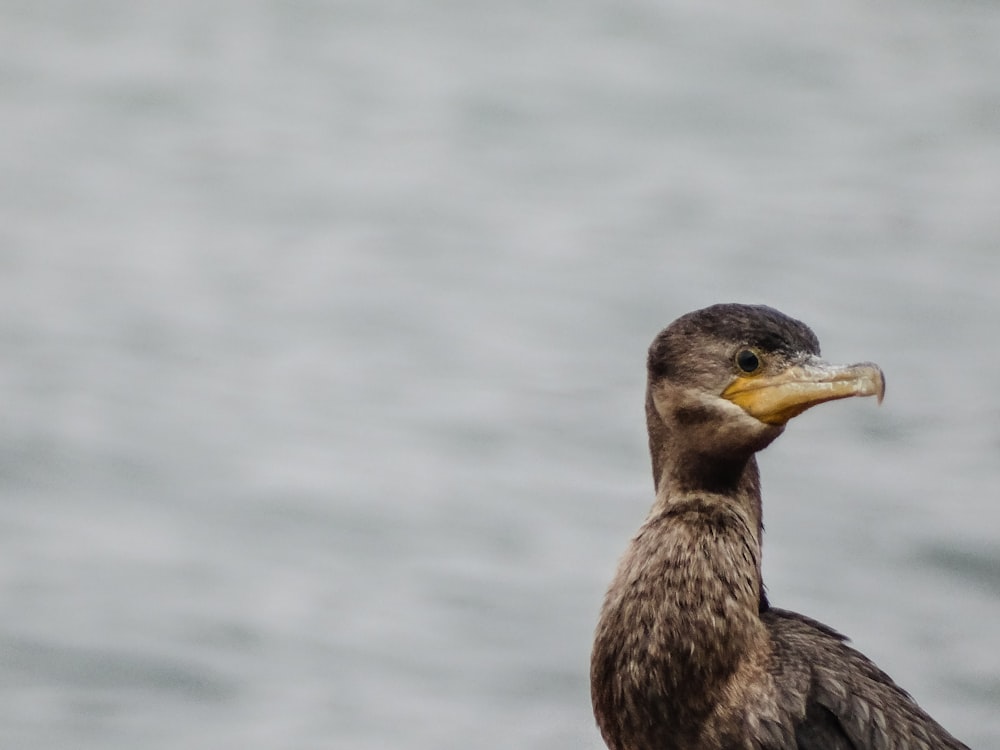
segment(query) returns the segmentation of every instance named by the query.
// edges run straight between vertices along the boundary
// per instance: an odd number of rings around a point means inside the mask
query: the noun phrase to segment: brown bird
[[[819,342],[808,326],[769,307],[727,304],[696,311],[679,318],[656,337],[649,350],[646,412],[656,498],[649,515],[626,550],[604,602],[591,655],[592,706],[603,737],[610,750],[910,750],[966,748],[923,711],[910,696],[836,631],[804,616],[769,606],[761,579],[761,497],[756,455],[783,432],[786,422],[814,405],[836,399],[884,394],[884,375],[874,363],[835,366],[820,359]]]

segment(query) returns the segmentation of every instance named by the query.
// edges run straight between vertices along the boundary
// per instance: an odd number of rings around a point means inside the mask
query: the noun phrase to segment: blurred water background
[[[842,630],[972,747],[1000,747],[1000,409],[995,381],[1000,353],[1000,5],[983,1],[845,2],[323,0],[0,2],[0,603],[0,745],[9,748],[599,749],[586,678],[592,629],[617,557],[652,501],[642,410],[645,347],[660,328],[683,312],[719,301],[767,302],[812,324],[831,360],[877,360],[888,374],[887,402],[839,402],[804,415],[761,457],[765,488],[765,575],[774,604],[803,611]]]

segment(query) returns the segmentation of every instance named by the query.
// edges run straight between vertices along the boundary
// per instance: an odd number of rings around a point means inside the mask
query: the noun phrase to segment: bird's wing
[[[967,746],[958,741],[921,709],[912,698],[866,657],[848,645],[845,638],[835,631],[804,616],[778,609],[769,609],[760,614],[770,634],[773,646],[771,670],[780,691],[789,691],[782,702],[791,709],[797,750],[968,750]]]

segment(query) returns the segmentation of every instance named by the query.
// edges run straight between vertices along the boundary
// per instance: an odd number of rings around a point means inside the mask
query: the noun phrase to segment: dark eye
[[[759,370],[761,366],[761,362],[757,353],[749,349],[743,349],[736,354],[735,361],[737,366],[742,372],[750,374]]]

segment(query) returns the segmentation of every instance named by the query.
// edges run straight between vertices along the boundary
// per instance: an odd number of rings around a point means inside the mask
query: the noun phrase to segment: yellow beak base
[[[722,392],[722,397],[739,406],[756,419],[768,424],[781,425],[815,405],[833,400],[858,396],[876,396],[880,404],[885,393],[885,379],[880,367],[870,362],[848,365],[835,365],[814,359],[805,363],[792,366],[775,375],[740,375]]]

